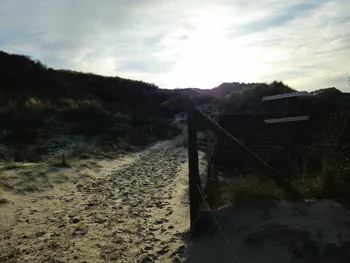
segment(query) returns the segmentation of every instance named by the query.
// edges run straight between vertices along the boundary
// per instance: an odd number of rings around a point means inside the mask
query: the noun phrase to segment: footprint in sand
[[[33,257],[25,261],[21,255],[16,262],[85,262],[100,262],[102,256],[104,261],[119,260],[123,262],[158,262],[162,257],[162,262],[179,262],[184,255],[184,248],[179,247],[171,259],[166,255],[173,252],[174,245],[179,243],[180,238],[169,234],[177,229],[170,216],[174,213],[170,199],[174,198],[174,184],[176,180],[176,174],[183,158],[183,153],[175,148],[167,149],[168,146],[148,150],[143,156],[120,169],[110,169],[112,173],[102,178],[82,184],[75,184],[77,192],[68,191],[66,196],[54,197],[61,202],[54,204],[55,213],[49,217],[55,219],[52,223],[49,218],[45,219],[46,223],[54,229],[36,229],[34,239],[39,243],[33,247]],[[59,246],[52,244],[50,248],[42,242],[47,237],[53,238]],[[33,246],[31,237],[20,241]],[[66,249],[73,244],[77,244],[73,250]],[[28,225],[35,224],[35,220],[30,220]],[[143,243],[142,251],[136,249]],[[32,211],[35,215],[43,213]],[[34,210],[31,204],[28,209]],[[95,243],[101,244],[98,248]],[[51,208],[44,213],[50,212]],[[52,259],[48,257],[54,255]],[[166,257],[168,261],[163,261]]]

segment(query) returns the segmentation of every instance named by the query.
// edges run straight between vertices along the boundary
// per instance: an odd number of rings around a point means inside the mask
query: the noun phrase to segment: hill
[[[39,61],[35,61],[26,56],[5,53],[0,51],[0,117],[1,123],[0,144],[2,144],[3,156],[18,149],[36,148],[51,145],[56,148],[69,146],[77,141],[84,141],[100,139],[104,141],[115,140],[119,137],[124,138],[139,131],[137,138],[128,138],[132,144],[144,144],[154,139],[167,137],[168,132],[175,131],[168,120],[173,115],[163,104],[173,93],[159,89],[156,85],[117,77],[106,77],[66,70],[55,70],[44,65]],[[147,133],[150,129],[152,125],[152,135]]]

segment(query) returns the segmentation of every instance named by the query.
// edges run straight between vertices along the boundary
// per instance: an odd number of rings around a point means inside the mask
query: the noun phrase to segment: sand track
[[[189,223],[186,213],[186,204],[181,205],[182,198],[185,193],[185,172],[181,172],[186,164],[186,150],[176,146],[173,141],[158,144],[139,154],[121,165],[122,161],[118,160],[109,162],[108,168],[95,178],[85,183],[80,183],[41,194],[13,198],[13,204],[6,204],[6,208],[2,207],[0,234],[0,262],[181,262],[184,257],[184,248],[182,236]]]

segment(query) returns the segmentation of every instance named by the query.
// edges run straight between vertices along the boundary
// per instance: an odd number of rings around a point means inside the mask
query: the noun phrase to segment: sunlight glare
[[[218,33],[214,33],[206,34],[194,34],[190,36],[188,41],[182,48],[180,56],[175,67],[175,72],[177,79],[182,85],[186,85],[191,87],[206,88],[211,88],[219,85],[225,81],[243,81],[250,80],[255,78],[254,74],[259,73],[259,64],[252,54],[249,53],[249,50],[227,38],[223,35]]]

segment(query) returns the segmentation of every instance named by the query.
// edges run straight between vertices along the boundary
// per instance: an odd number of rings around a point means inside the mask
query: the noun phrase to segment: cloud
[[[276,27],[280,27],[286,24],[315,9],[321,5],[325,1],[319,0],[321,1],[300,2],[296,2],[286,3],[288,7],[284,6],[279,8],[275,6],[276,3],[272,2],[268,3],[271,5],[271,12],[267,13],[263,18],[253,20],[242,25],[238,28],[234,25],[234,36],[241,35],[247,35],[251,33],[259,32],[270,29]]]
[[[214,87],[225,81],[272,81],[276,79],[283,80],[298,89],[312,89],[332,86],[347,89],[346,75],[350,75],[350,65],[346,58],[350,57],[350,41],[347,33],[350,26],[350,2],[346,0],[297,0],[293,1],[279,0],[248,1],[242,0],[179,0],[175,1],[161,0],[105,0],[101,3],[91,0],[82,1],[60,0],[34,0],[26,2],[18,0],[2,0],[0,4],[0,49],[10,52],[26,54],[54,68],[65,68],[121,77],[139,79],[154,83],[164,88],[187,87],[191,86],[205,88]]]

